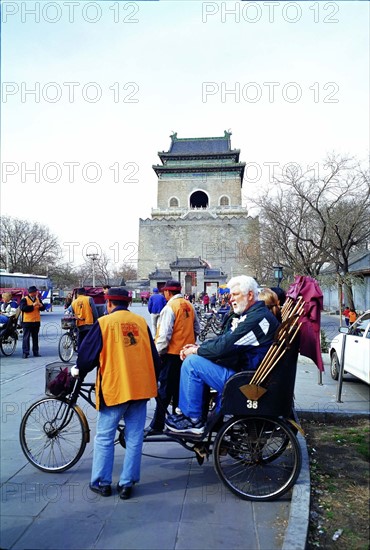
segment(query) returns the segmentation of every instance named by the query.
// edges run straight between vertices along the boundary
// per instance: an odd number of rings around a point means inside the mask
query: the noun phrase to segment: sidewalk
[[[13,357],[1,357],[1,391],[2,407],[1,440],[1,529],[0,546],[2,550],[34,548],[40,549],[95,549],[230,550],[236,548],[244,550],[304,550],[307,532],[309,507],[309,474],[308,461],[304,439],[300,437],[303,453],[303,464],[301,474],[293,490],[277,501],[256,503],[238,499],[223,486],[214,471],[212,457],[200,467],[192,454],[177,444],[145,443],[142,464],[142,479],[130,501],[121,501],[116,494],[109,498],[103,498],[89,491],[88,486],[90,476],[93,444],[89,443],[79,463],[66,472],[59,474],[47,474],[36,469],[27,462],[20,448],[18,434],[20,421],[27,407],[43,395],[45,364],[57,360],[57,344],[61,313],[55,308],[54,313],[43,315],[42,322],[45,329],[41,342],[42,357],[22,360],[20,344]],[[320,416],[324,414],[369,414],[369,387],[348,376],[343,385],[342,403],[336,403],[336,382],[332,381],[327,365],[322,387],[317,384],[317,367],[310,361],[300,357],[296,385],[296,402],[298,414],[308,414]],[[117,481],[125,450],[117,446],[113,481]],[[92,438],[95,430],[95,411],[82,405],[90,425]],[[142,306],[133,306],[133,310],[145,316]],[[51,337],[54,326],[55,336]]]

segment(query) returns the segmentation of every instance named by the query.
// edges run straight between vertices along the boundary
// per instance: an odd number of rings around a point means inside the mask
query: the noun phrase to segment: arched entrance
[[[206,193],[202,191],[195,191],[190,197],[190,207],[193,208],[207,208],[208,206],[208,197]]]

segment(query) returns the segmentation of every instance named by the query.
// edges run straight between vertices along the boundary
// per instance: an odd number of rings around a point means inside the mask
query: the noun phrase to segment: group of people
[[[345,319],[346,326],[352,325],[356,320],[357,318],[357,314],[354,308],[350,308],[347,306],[346,305],[343,311],[343,315]]]
[[[208,388],[213,388],[221,395],[223,387],[230,376],[241,370],[256,369],[273,341],[274,334],[279,325],[279,298],[270,290],[259,300],[257,283],[252,277],[240,276],[229,280],[231,310],[221,335],[200,345],[196,343],[200,328],[194,305],[182,295],[180,281],[168,280],[160,293],[154,290],[148,304],[152,319],[152,332],[143,318],[127,309],[131,299],[124,288],[110,288],[106,293],[108,315],[101,316],[92,326],[80,346],[76,366],[72,368],[72,375],[83,380],[89,372],[98,367],[96,379],[96,405],[98,412],[90,489],[103,496],[112,495],[112,476],[114,456],[114,440],[118,423],[124,417],[126,447],[125,459],[116,488],[121,500],[130,498],[134,485],[140,480],[141,454],[144,434],[148,436],[160,433],[165,429],[170,432],[194,435],[202,434],[205,428],[204,401]],[[156,397],[156,407],[152,423],[145,429],[147,400]],[[166,411],[171,401],[172,405],[171,415]]]
[[[43,303],[36,285],[28,287],[28,294],[21,299],[19,305],[11,298],[11,293],[5,293],[2,295],[3,301],[1,305],[1,316],[0,320],[2,324],[14,315],[21,314],[21,324],[23,332],[22,347],[22,357],[27,360],[30,356],[32,346],[32,353],[34,357],[41,357],[39,346],[39,334],[41,323],[41,317],[40,313],[46,309]],[[78,328],[78,347],[80,345],[98,317],[97,309],[92,298],[87,296],[84,288],[78,289],[76,298],[66,307],[66,311],[74,315],[76,319],[76,324]]]

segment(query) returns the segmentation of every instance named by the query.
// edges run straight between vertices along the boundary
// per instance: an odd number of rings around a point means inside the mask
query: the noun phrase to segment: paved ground
[[[54,312],[42,314],[41,358],[22,359],[20,342],[13,357],[1,357],[1,549],[157,549],[266,549],[303,550],[307,531],[309,496],[309,474],[304,439],[300,437],[304,460],[300,478],[292,491],[276,502],[254,503],[237,499],[221,484],[213,468],[212,457],[200,467],[190,452],[175,444],[145,443],[142,465],[142,478],[131,501],[120,501],[116,495],[105,499],[88,491],[92,454],[92,442],[88,445],[82,458],[76,466],[63,474],[46,474],[32,467],[23,456],[18,439],[19,424],[25,411],[31,403],[44,395],[44,365],[57,360],[57,342],[61,333],[60,326],[61,308],[55,308]],[[336,396],[337,385],[326,372],[319,386],[317,368],[308,360],[301,358],[298,367],[296,389],[297,412],[306,411],[312,415],[369,413],[369,387],[348,376],[343,385],[342,403],[337,403]],[[116,481],[124,453],[123,448],[117,447],[114,474]],[[95,423],[95,410],[83,406],[93,434]],[[139,305],[132,308],[147,318],[146,308]]]

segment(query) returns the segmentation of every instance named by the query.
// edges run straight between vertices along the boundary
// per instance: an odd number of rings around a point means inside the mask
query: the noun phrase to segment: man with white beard
[[[264,302],[258,300],[258,287],[256,281],[251,277],[242,275],[231,279],[228,284],[230,291],[230,300],[233,311],[224,328],[223,334],[200,345],[192,344],[187,345],[180,351],[180,357],[184,360],[181,370],[179,408],[183,411],[181,415],[169,415],[166,420],[166,428],[172,432],[179,433],[202,434],[204,430],[204,420],[202,416],[204,387],[209,386],[216,390],[220,396],[227,380],[237,372],[244,370],[255,370],[261,362],[272,342],[279,323],[274,315],[266,306]],[[218,401],[217,407],[221,406]]]

